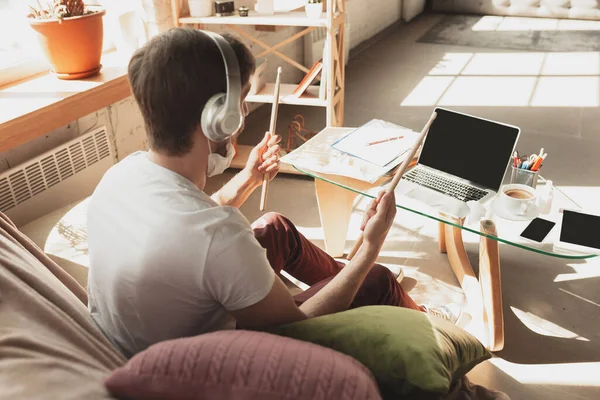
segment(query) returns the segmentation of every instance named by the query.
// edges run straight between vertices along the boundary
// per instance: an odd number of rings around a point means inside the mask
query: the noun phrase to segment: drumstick
[[[282,68],[278,66],[276,82],[274,90],[272,110],[270,124],[270,128],[268,134],[268,139],[267,143],[275,133],[277,116],[278,112],[279,97],[280,91],[280,83]],[[268,187],[269,183],[269,173],[265,173],[263,176],[262,190],[261,194],[260,207],[260,211],[264,211],[266,208]]]
[[[387,189],[386,188],[386,193],[391,193],[394,191],[400,180],[408,168],[418,149],[419,148],[437,115],[434,111],[429,120],[421,132],[420,135],[400,167],[394,176],[391,183]],[[354,257],[363,242],[363,234],[362,231],[359,237],[350,253],[348,254],[347,259],[350,260]]]

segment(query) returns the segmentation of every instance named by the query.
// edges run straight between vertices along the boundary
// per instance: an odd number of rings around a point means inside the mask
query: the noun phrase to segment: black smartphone
[[[540,244],[556,224],[557,223],[540,218],[534,218],[531,222],[525,229],[521,234],[521,237],[534,241]]]

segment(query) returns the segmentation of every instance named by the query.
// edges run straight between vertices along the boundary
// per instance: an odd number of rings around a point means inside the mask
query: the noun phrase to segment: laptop
[[[469,213],[467,202],[473,200],[484,204],[492,200],[500,188],[505,174],[513,155],[521,130],[517,127],[442,108],[435,108],[437,115],[424,141],[417,164],[407,171],[401,180],[396,190],[397,194],[423,203],[445,214],[458,218],[466,217]]]

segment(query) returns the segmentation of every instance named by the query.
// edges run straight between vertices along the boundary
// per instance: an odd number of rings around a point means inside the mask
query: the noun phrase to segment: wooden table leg
[[[342,257],[344,253],[347,233],[352,212],[353,202],[357,194],[348,190],[327,182],[320,179],[315,179],[315,187],[319,213],[324,232],[325,248],[329,255],[333,257]]]
[[[462,229],[451,225],[440,222],[439,230],[440,234],[439,248],[441,252],[447,252],[450,265],[462,288],[473,313],[473,323],[482,326],[483,329],[479,338],[492,351],[500,351],[504,345],[504,332],[498,242],[482,236],[480,244],[480,275],[478,280],[473,270],[465,250],[464,243],[462,239]],[[496,229],[493,221],[483,221],[481,228],[483,232],[495,235]],[[460,225],[463,221],[457,221]]]
[[[489,338],[489,347],[491,351],[499,351],[503,349],[504,345],[504,328],[502,298],[499,254],[498,241],[487,237],[481,236],[480,242],[479,273],[479,279],[482,291],[483,303],[485,313],[484,318]],[[481,222],[481,232],[493,236],[497,235],[496,227],[493,221],[489,220],[485,220]]]
[[[439,250],[442,253],[447,253],[446,241],[446,237],[445,228],[446,224],[439,222],[438,228],[439,228],[438,242]]]
[[[474,307],[478,307],[482,305],[481,288],[467,255],[462,238],[462,229],[448,224],[443,224],[445,232],[445,243],[449,262],[456,277],[464,292],[470,306]]]

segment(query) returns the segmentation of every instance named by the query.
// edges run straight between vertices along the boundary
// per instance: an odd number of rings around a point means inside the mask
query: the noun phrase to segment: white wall
[[[117,160],[122,159],[133,152],[147,147],[143,121],[137,105],[132,97],[123,100],[70,123],[30,142],[7,151],[0,153],[0,172],[4,171],[28,160],[63,143],[89,131],[97,127],[105,125],[108,133],[116,150]]]
[[[350,24],[350,48],[353,48],[364,41],[370,38],[392,24],[398,21],[402,16],[402,0],[347,0],[346,4],[347,10],[347,18]]]
[[[115,145],[118,161],[137,150],[147,148],[142,119],[133,97],[126,99],[53,131],[48,134],[26,144],[5,152],[0,152],[0,172],[8,169],[28,160],[97,126],[105,125]],[[350,24],[350,46],[353,47],[368,39],[401,18],[402,0],[347,0],[347,13]],[[155,34],[172,26],[170,0],[142,0],[146,20],[149,21],[149,32]],[[259,39],[272,45],[299,31],[303,28],[288,27],[272,32],[253,32]],[[303,59],[303,41],[300,40],[279,50],[284,54],[301,63]],[[302,72],[292,67],[284,69],[282,81],[297,82],[302,78]],[[270,67],[267,73],[267,79],[274,80],[276,67],[287,65],[274,56],[269,57]],[[236,5],[253,4],[253,0],[237,0]],[[260,53],[262,48],[256,45],[250,45],[254,54]],[[223,28],[216,25],[218,31]],[[246,30],[253,30],[251,26]]]

